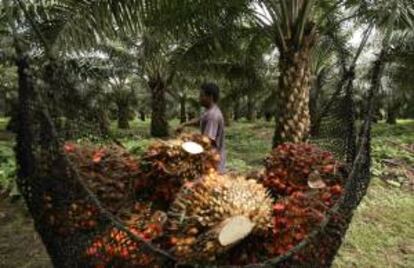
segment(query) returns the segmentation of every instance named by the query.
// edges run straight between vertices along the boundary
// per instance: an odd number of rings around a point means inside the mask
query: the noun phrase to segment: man
[[[218,151],[220,155],[220,162],[218,168],[219,172],[224,173],[225,171],[225,155],[224,132],[224,119],[221,111],[217,105],[219,98],[219,88],[216,84],[212,83],[203,83],[200,89],[200,95],[199,100],[201,105],[206,109],[200,118],[195,119],[182,124],[177,128],[177,132],[181,132],[185,126],[189,126],[200,125],[201,133],[206,136],[209,137],[213,145]]]

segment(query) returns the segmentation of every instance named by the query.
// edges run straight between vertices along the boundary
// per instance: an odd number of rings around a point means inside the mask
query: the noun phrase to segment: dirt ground
[[[47,268],[52,267],[44,245],[37,234],[34,229],[33,222],[21,200],[17,201],[17,203],[11,203],[9,199],[1,199],[0,204],[0,268]]]

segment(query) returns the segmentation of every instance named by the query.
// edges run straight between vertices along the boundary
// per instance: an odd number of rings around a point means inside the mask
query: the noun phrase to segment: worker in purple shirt
[[[226,157],[225,153],[224,134],[224,119],[221,111],[217,105],[219,98],[219,88],[216,84],[212,83],[203,83],[200,89],[200,95],[199,100],[201,105],[205,108],[205,112],[198,118],[194,119],[182,124],[177,128],[177,132],[181,132],[185,126],[195,126],[200,125],[201,133],[206,136],[209,137],[213,145],[218,151],[220,155],[220,162],[218,168],[220,173],[225,173],[225,165]]]

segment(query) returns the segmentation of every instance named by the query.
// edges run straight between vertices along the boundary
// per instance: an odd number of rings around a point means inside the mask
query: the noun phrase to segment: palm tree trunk
[[[385,66],[387,53],[386,54],[387,48],[383,47],[380,52],[374,64],[372,72],[371,83],[372,91],[376,93],[377,94],[380,88],[381,84],[381,80]],[[376,104],[373,109],[374,112],[373,117],[373,123],[377,123],[379,118],[381,117],[381,114],[379,110],[378,101],[374,104]]]
[[[387,116],[386,123],[391,125],[395,125],[397,122],[397,118],[399,107],[399,105],[391,104],[389,104],[387,108]]]
[[[226,126],[230,126],[231,124],[232,116],[231,112],[232,108],[230,104],[229,103],[229,99],[227,98],[220,100],[219,106],[223,114],[224,120],[225,127]]]
[[[169,135],[168,130],[168,122],[166,112],[166,87],[164,81],[163,82],[160,76],[156,78],[152,78],[149,82],[149,87],[151,90],[151,105],[152,111],[150,132],[152,137],[166,137]]]
[[[146,121],[146,116],[144,111],[142,110],[139,111],[140,120],[144,122]]]
[[[180,123],[182,123],[186,122],[187,117],[186,110],[186,103],[187,97],[185,93],[180,99]]]
[[[318,120],[319,110],[320,112],[319,102],[319,98],[322,91],[323,83],[326,73],[325,71],[321,71],[318,75],[312,88],[310,92],[310,99],[309,108],[310,112],[311,128],[310,132],[312,136],[317,136],[319,133],[320,124],[320,120]]]
[[[273,140],[273,147],[285,142],[298,142],[305,141],[308,136],[310,128],[309,100],[310,82],[310,48],[305,47],[298,51],[288,51],[282,54],[280,58],[279,67],[281,74],[279,79],[278,108],[279,112],[276,118],[276,127]]]
[[[129,111],[127,103],[122,102],[118,102],[120,103],[117,103],[118,109],[118,128],[123,129],[128,129],[130,128],[129,121]]]
[[[247,97],[247,120],[251,122],[255,121],[256,117],[255,112],[254,102],[253,97],[249,94]]]
[[[23,180],[27,180],[30,175],[33,174],[35,168],[34,165],[33,144],[34,136],[30,123],[33,119],[32,118],[31,103],[33,99],[34,95],[33,80],[30,74],[28,60],[26,56],[20,56],[16,63],[18,70],[18,98],[19,102],[17,116],[17,121],[16,128],[17,126],[16,147],[16,163],[18,163],[18,169],[17,174],[19,187],[22,187]]]
[[[105,109],[98,109],[98,112],[97,119],[100,132],[101,135],[108,135],[110,132],[110,121],[108,113]]]
[[[240,102],[239,98],[236,98],[235,102],[234,103],[234,113],[233,120],[237,122],[240,118]]]

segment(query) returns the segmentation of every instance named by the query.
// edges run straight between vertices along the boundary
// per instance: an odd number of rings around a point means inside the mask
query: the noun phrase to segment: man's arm
[[[176,129],[176,132],[180,133],[185,127],[194,126],[199,126],[201,118],[199,117],[200,118],[195,118],[179,125]]]

